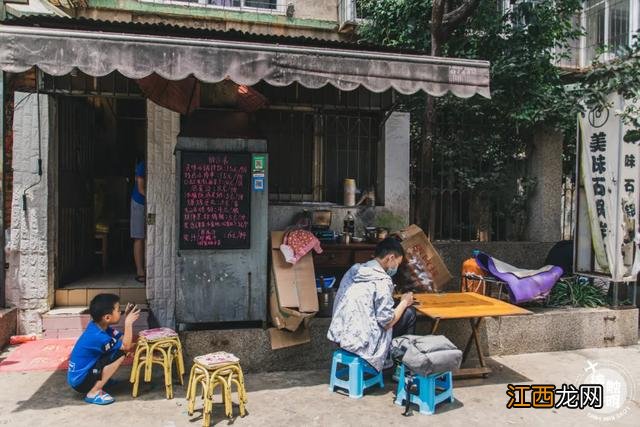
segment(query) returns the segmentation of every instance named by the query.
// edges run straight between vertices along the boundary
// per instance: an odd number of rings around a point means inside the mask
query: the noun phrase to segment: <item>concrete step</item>
[[[533,314],[529,315],[486,318],[480,326],[479,337],[483,354],[488,357],[516,354],[573,350],[602,347],[629,346],[638,344],[638,326],[639,312],[637,308],[616,310],[604,307],[594,308],[573,308],[533,309]],[[327,381],[332,354],[337,347],[327,339],[327,332],[331,322],[331,318],[311,318],[309,324],[310,342],[287,348],[272,350],[269,331],[257,328],[182,331],[180,335],[186,360],[214,351],[227,351],[239,357],[244,371],[255,372],[326,369]],[[459,349],[463,349],[471,334],[469,319],[451,319],[441,322],[437,333],[444,335]],[[427,317],[419,316],[416,331],[419,336],[429,334],[433,325]],[[474,363],[478,356],[473,345],[467,361],[469,367],[478,367]]]
[[[104,288],[56,289],[55,294],[55,307],[69,307],[88,306],[91,300],[97,295],[103,293],[111,293],[119,296],[123,305],[129,302],[137,304],[147,304],[146,291],[144,287],[137,288],[125,287],[114,287],[110,288]]]
[[[86,306],[75,306],[56,308],[51,310],[43,316],[43,337],[49,339],[58,339],[75,338],[79,337],[87,326],[91,319]],[[149,311],[146,305],[141,304],[142,311],[138,320],[133,327],[134,337],[140,330],[149,329],[148,323]],[[113,326],[117,330],[123,331],[125,318],[123,314],[118,324]]]

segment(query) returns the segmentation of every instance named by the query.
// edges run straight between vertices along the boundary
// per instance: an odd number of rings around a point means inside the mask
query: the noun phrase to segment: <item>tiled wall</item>
[[[55,117],[53,98],[40,94],[40,139],[43,146],[39,150],[38,123],[38,108],[37,95],[28,93],[16,92],[13,128],[14,141],[13,152],[13,193],[10,236],[7,243],[8,251],[7,262],[9,266],[6,276],[7,304],[18,308],[18,333],[39,333],[42,328],[41,315],[49,310],[49,302],[51,281],[49,276],[52,248],[48,241],[48,229],[50,221],[48,213],[50,200],[48,182],[50,135],[50,119]],[[44,174],[40,177],[37,172],[39,152],[41,152]],[[26,189],[26,211],[23,205],[23,195]]]
[[[147,296],[154,315],[162,325],[173,326],[175,305],[175,284],[176,280],[175,267],[176,263],[175,256],[175,195],[176,191],[174,150],[180,128],[180,115],[148,101],[147,106],[148,127],[147,136],[148,140],[147,153],[147,213],[153,216],[153,224],[147,225],[147,249],[146,253],[147,269]]]

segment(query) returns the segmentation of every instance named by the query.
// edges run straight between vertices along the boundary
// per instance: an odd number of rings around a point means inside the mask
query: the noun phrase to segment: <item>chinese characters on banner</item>
[[[618,94],[613,94],[608,97],[612,108],[601,110],[592,110],[580,118],[581,139],[579,173],[581,184],[576,241],[577,248],[576,273],[598,273],[608,275],[613,282],[635,281],[640,266],[638,224],[638,216],[640,169],[638,165],[639,149],[638,143],[622,141],[626,130],[620,118],[616,113],[624,108],[624,101]]]

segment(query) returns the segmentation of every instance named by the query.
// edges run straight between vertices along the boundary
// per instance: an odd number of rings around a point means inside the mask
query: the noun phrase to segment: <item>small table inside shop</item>
[[[485,363],[480,344],[478,334],[479,328],[484,317],[499,317],[503,316],[533,314],[530,311],[503,301],[473,292],[463,292],[461,293],[446,293],[414,294],[416,302],[415,307],[418,312],[432,319],[434,323],[430,334],[435,334],[442,320],[459,319],[468,319],[471,326],[471,334],[464,348],[462,362],[467,359],[473,341],[477,352],[480,366],[475,368],[466,368],[460,369],[454,373],[454,377],[459,378],[483,376],[487,377],[491,370]]]

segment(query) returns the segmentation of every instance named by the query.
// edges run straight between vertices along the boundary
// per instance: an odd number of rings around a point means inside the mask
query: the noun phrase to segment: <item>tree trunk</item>
[[[414,221],[418,223],[426,232],[430,239],[434,240],[435,228],[435,201],[433,197],[433,187],[432,183],[433,169],[433,148],[435,133],[435,114],[436,110],[434,97],[426,93],[425,98],[425,111],[423,119],[423,135],[420,147],[420,151],[418,164],[419,174],[419,180],[416,194],[417,198]],[[431,56],[441,56],[441,30],[446,2],[442,0],[434,0],[433,5],[431,23]]]
[[[491,206],[486,194],[482,190],[477,190],[472,193],[470,218],[475,232],[475,236],[477,240],[483,242],[490,241],[491,231]]]
[[[433,192],[432,180],[433,174],[433,152],[436,123],[435,115],[436,111],[435,100],[433,96],[426,94],[425,99],[425,113],[423,119],[423,136],[419,147],[417,164],[418,172],[416,178],[416,198],[414,210],[413,221],[426,230],[429,237],[433,240],[435,229],[435,215],[436,207]],[[463,22],[472,14],[481,0],[465,0],[455,9],[451,11],[451,0],[432,0],[432,13],[430,22],[431,34],[431,56],[442,56],[442,47],[452,30]]]

